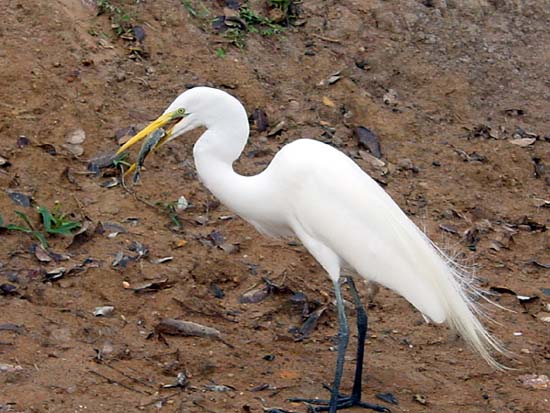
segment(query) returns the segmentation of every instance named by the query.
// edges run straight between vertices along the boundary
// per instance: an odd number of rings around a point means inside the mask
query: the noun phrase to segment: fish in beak
[[[118,150],[116,154],[117,156],[127,149],[133,146],[140,141],[147,137],[138,155],[138,162],[131,165],[125,175],[129,174],[135,170],[134,183],[139,180],[139,171],[147,155],[161,146],[169,140],[172,135],[173,124],[169,129],[165,131],[164,126],[168,125],[174,121],[178,121],[185,117],[186,115],[185,109],[181,108],[164,114],[152,122],[130,139],[122,146]]]

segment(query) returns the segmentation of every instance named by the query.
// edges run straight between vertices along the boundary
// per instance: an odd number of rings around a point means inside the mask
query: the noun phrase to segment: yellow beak
[[[140,141],[151,133],[157,129],[162,127],[169,122],[174,119],[178,117],[184,117],[182,116],[178,116],[177,110],[173,112],[167,113],[161,116],[152,122],[129,140],[122,146],[118,150],[116,154],[118,155],[124,151]],[[160,141],[157,147],[164,143],[170,135],[168,132],[164,138]]]

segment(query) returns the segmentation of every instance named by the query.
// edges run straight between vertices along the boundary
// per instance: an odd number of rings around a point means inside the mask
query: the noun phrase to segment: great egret
[[[366,313],[352,281],[348,280],[357,310],[359,339],[356,371],[351,397],[341,397],[339,390],[349,332],[339,280],[343,266],[350,267],[360,276],[377,282],[401,294],[426,317],[437,323],[448,322],[492,367],[503,368],[492,356],[490,351],[504,352],[502,345],[487,332],[476,316],[478,309],[467,293],[463,277],[451,262],[405,214],[385,191],[351,159],[333,147],[310,139],[299,139],[283,147],[264,171],[254,176],[241,176],[234,171],[232,165],[238,158],[246,145],[249,133],[247,114],[242,104],[230,94],[214,88],[197,87],[184,92],[171,103],[163,114],[122,146],[118,152],[122,152],[159,128],[176,121],[160,141],[159,146],[197,127],[206,127],[205,131],[195,144],[193,152],[198,175],[206,187],[223,203],[262,233],[274,237],[297,237],[326,271],[334,285],[338,318],[339,341],[335,375],[330,400],[322,409],[335,413],[337,409],[357,405],[380,411],[390,411],[384,407],[361,402],[362,359],[367,326]]]

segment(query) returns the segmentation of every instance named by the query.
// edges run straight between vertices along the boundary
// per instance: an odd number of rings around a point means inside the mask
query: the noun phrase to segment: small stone
[[[21,366],[17,365],[6,364],[0,363],[0,373],[4,373],[5,372],[10,373],[23,370],[23,369]]]
[[[416,394],[413,396],[413,400],[423,405],[426,405],[427,401],[425,396],[420,394]]]
[[[398,169],[405,170],[412,170],[414,167],[412,161],[408,158],[403,158],[398,160],[397,165]]]
[[[65,142],[72,145],[77,145],[81,144],[85,141],[86,137],[85,131],[83,129],[79,128],[68,133],[66,137]]]
[[[76,156],[81,156],[84,152],[84,150],[82,146],[77,144],[71,144],[65,143],[67,144],[62,144],[62,147],[72,154]]]
[[[115,75],[115,80],[118,82],[122,82],[126,80],[126,73],[124,72],[117,72]]]

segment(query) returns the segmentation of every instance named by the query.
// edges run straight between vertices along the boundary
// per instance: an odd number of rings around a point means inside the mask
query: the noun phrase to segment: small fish
[[[133,184],[137,183],[140,179],[140,170],[144,163],[146,157],[151,151],[166,134],[165,130],[163,128],[159,128],[152,132],[145,140],[140,150],[136,164],[136,168],[133,177]]]

